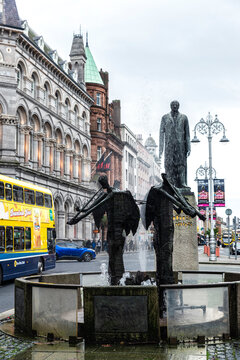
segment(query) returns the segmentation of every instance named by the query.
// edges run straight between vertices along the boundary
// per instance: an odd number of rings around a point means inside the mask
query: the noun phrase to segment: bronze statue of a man
[[[190,141],[189,126],[188,119],[186,115],[182,114],[178,111],[179,107],[179,102],[175,100],[170,103],[171,112],[163,116],[161,121],[159,139],[159,158],[161,158],[164,148],[165,148],[164,156],[165,156],[164,164],[165,168],[165,172],[170,182],[175,186],[179,188],[185,188],[187,185],[187,158],[190,153]]]

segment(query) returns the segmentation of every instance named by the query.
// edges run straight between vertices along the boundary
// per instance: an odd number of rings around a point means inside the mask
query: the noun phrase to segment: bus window
[[[34,205],[35,203],[35,198],[34,191],[29,189],[24,188],[26,189],[24,189],[25,203],[28,204]]]
[[[44,204],[44,202],[43,193],[39,192],[36,191],[36,205],[41,206],[45,205]]]
[[[13,200],[17,202],[23,202],[23,188],[15,185],[13,187]]]
[[[0,199],[4,199],[4,183],[2,182],[0,182]]]
[[[31,249],[31,229],[30,227],[26,227],[25,230],[25,246],[26,250]]]
[[[14,250],[23,250],[24,248],[24,228],[22,227],[14,227]]]
[[[8,183],[6,183],[5,186],[5,196],[6,200],[12,200],[12,185]]]
[[[52,199],[51,195],[47,194],[44,194],[45,203],[45,207],[52,208]]]
[[[5,229],[4,227],[0,227],[0,252],[4,252],[5,250]]]
[[[6,250],[8,251],[12,251],[13,249],[13,228],[11,227],[7,227],[6,230]]]

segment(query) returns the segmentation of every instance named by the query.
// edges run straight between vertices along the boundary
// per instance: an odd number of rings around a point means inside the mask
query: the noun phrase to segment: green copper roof
[[[94,60],[92,55],[88,46],[85,47],[85,52],[87,59],[85,67],[85,82],[88,83],[94,83],[104,85],[104,84],[101,77]]]

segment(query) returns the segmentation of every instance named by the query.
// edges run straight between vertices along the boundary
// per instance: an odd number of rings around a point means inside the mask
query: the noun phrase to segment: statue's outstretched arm
[[[72,225],[76,224],[77,223],[81,220],[86,217],[95,210],[101,206],[112,197],[113,193],[112,192],[108,194],[107,193],[103,193],[96,201],[81,215],[80,216],[80,212],[67,222],[67,224]]]

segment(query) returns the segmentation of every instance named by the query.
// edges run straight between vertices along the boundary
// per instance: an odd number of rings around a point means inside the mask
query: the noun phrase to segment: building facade
[[[83,52],[76,54],[74,45],[76,41],[83,46],[83,41],[80,35],[74,37],[70,57],[70,63],[61,59],[56,50],[52,50],[44,40],[42,36],[38,36],[28,25],[26,21],[22,22],[19,18],[15,0],[6,0],[0,9],[0,126],[0,173],[43,186],[51,189],[54,198],[57,239],[83,239],[92,238],[92,222],[88,219],[74,226],[66,225],[67,221],[74,213],[76,206],[81,206],[90,196],[94,190],[91,186],[91,147],[90,124],[90,108],[93,103],[93,99],[86,91],[84,79],[84,69],[86,61],[86,57]]]
[[[136,137],[128,127],[124,123],[121,126],[121,136],[124,146],[123,150],[122,173],[122,185],[124,190],[129,190],[132,194],[135,199],[137,195],[137,142]]]
[[[110,155],[110,170],[106,172],[111,186],[116,186],[122,189],[122,162],[123,144],[121,140],[120,128],[121,122],[121,109],[119,100],[115,100],[109,103],[109,77],[108,73],[101,70],[99,72],[92,55],[87,41],[85,49],[87,60],[86,59],[85,78],[87,91],[94,100],[94,104],[91,106],[90,117],[90,121],[91,125],[90,129],[91,135],[91,148],[92,168],[91,172],[93,180],[98,177],[99,173],[96,173],[96,164],[103,154],[105,158]]]

